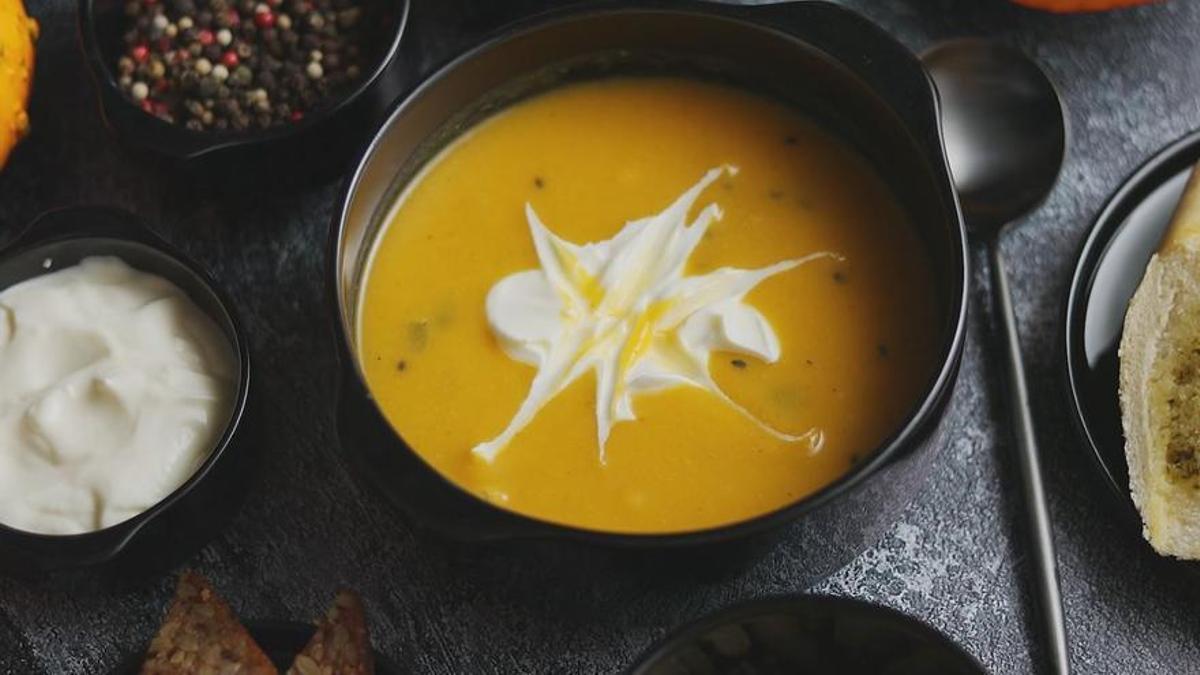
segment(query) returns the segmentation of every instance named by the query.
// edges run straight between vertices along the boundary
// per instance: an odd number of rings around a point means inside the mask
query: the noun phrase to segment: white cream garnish
[[[185,482],[206,458],[228,422],[234,395],[235,362],[228,342],[215,324],[174,285],[159,277],[136,271],[115,257],[85,258],[79,265],[40,276],[0,292],[0,523],[23,530],[49,534],[76,534],[117,524],[151,507]]]
[[[610,431],[617,422],[635,420],[632,394],[685,385],[708,390],[773,436],[786,441],[806,441],[814,452],[821,447],[822,433],[815,428],[794,436],[768,427],[728,397],[716,384],[707,368],[711,351],[731,351],[775,363],[780,357],[779,340],[763,315],[742,301],[746,294],[767,278],[820,258],[839,258],[825,251],[754,270],[722,268],[701,276],[684,276],[686,264],[711,223],[723,215],[716,203],[705,207],[689,227],[686,217],[702,191],[724,172],[735,173],[733,168],[711,170],[660,214],[627,223],[612,239],[580,246],[555,237],[542,223],[531,205],[526,204],[526,215],[541,268],[515,273],[499,281],[487,294],[486,313],[490,327],[509,356],[538,368],[527,396],[508,425],[496,438],[473,447],[474,454],[490,462],[532,420],[543,406],[579,377],[594,369],[597,381],[596,419],[601,463]]]

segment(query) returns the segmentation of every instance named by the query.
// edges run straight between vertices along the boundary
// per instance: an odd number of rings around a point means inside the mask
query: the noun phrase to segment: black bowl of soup
[[[559,539],[631,547],[672,547],[751,539],[789,524],[850,550],[865,544],[909,502],[943,440],[939,432],[961,359],[967,283],[964,228],[943,152],[935,90],[916,57],[874,24],[845,9],[818,2],[747,8],[692,2],[593,5],[549,12],[502,29],[428,77],[392,110],[348,182],[331,231],[327,272],[341,366],[338,420],[342,456],[361,480],[413,523],[455,540]]]
[[[251,367],[247,341],[231,301],[202,267],[150,231],[135,215],[114,208],[85,206],[47,211],[0,250],[0,374],[4,381],[3,495],[0,499],[0,571],[24,577],[68,579],[76,572],[131,579],[173,567],[221,531],[239,508],[256,465],[252,430],[248,423]]]

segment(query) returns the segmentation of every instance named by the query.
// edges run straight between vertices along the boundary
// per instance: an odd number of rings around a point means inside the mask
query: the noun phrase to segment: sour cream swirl
[[[548,402],[586,372],[595,371],[597,384],[596,421],[600,461],[604,463],[606,444],[614,424],[635,420],[634,395],[681,385],[707,390],[776,438],[820,448],[823,433],[815,427],[795,436],[767,426],[726,395],[714,381],[707,365],[712,351],[728,351],[775,363],[782,355],[779,340],[765,316],[744,301],[746,294],[767,279],[821,258],[840,258],[832,252],[818,252],[753,270],[724,267],[699,276],[686,276],[687,263],[710,225],[724,216],[718,205],[708,204],[689,226],[687,217],[701,193],[724,173],[735,174],[735,167],[714,168],[659,214],[628,222],[612,239],[580,245],[562,240],[544,225],[531,204],[526,204],[525,213],[540,267],[508,275],[493,286],[486,299],[486,317],[494,335],[509,357],[538,368],[528,393],[506,428],[494,438],[473,447],[474,454],[490,463]]]

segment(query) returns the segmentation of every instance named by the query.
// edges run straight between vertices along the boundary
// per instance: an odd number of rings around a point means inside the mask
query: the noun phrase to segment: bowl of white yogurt
[[[154,235],[130,214],[109,208],[78,207],[45,213],[0,254],[0,567],[13,571],[77,568],[111,562],[134,550],[154,558],[167,558],[194,534],[211,533],[241,492],[231,481],[244,477],[249,445],[235,443],[246,408],[250,366],[247,346],[230,302],[203,270]]]

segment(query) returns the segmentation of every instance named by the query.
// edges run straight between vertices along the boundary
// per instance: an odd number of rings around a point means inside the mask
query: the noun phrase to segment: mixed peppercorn
[[[371,14],[371,6],[362,0],[129,0],[124,9],[130,23],[122,38],[124,51],[115,64],[119,85],[128,98],[148,113],[192,130],[218,132],[259,130],[300,120],[332,96],[360,79],[370,65],[379,19]]]

